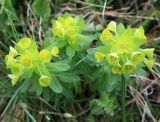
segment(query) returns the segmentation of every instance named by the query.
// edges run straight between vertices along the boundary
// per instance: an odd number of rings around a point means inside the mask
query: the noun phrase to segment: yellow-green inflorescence
[[[37,46],[34,40],[33,40],[29,38],[25,37],[21,39],[20,39],[18,43],[15,46],[15,48],[11,47],[10,48],[9,54],[5,56],[5,62],[7,66],[11,71],[11,75],[10,73],[8,76],[11,80],[12,85],[15,85],[19,79],[20,79],[24,72],[28,71],[28,70],[33,72],[37,74],[39,77],[39,84],[44,87],[46,87],[50,84],[51,80],[51,75],[49,71],[47,70],[46,69],[45,63],[51,62],[52,56],[58,56],[59,50],[57,47],[54,47],[50,50],[44,49],[39,52],[37,48]],[[45,72],[40,70],[42,70],[45,69]]]
[[[77,34],[81,32],[84,26],[84,22],[85,23],[83,19],[84,18],[82,18],[79,16],[75,18],[71,17],[73,16],[66,15],[65,17],[59,16],[57,20],[52,20],[52,32],[55,38],[56,37],[60,39],[66,39],[67,43],[70,45],[77,43],[78,39],[77,41]]]
[[[89,43],[86,43],[85,39],[92,41],[91,40],[87,38],[91,38],[90,37],[83,34],[82,35],[82,30],[83,32],[85,26],[85,22],[83,16],[81,16],[73,17],[68,14],[66,14],[62,17],[63,16],[57,16],[59,17],[55,20],[52,20],[52,31],[54,39],[54,42],[58,48],[66,48],[66,54],[69,56],[74,56],[76,52],[82,49],[85,40],[85,44],[87,45]],[[80,42],[83,40],[83,43]],[[54,50],[56,51],[56,47]],[[54,55],[56,55],[55,53]]]
[[[104,46],[102,46],[103,48],[102,50],[100,47],[94,55],[97,62],[101,62],[105,60],[107,60],[106,61],[112,69],[112,73],[117,74],[128,74],[133,73],[138,66],[143,63],[150,69],[151,69],[155,62],[153,54],[154,50],[154,48],[145,49],[141,49],[140,46],[144,44],[146,42],[146,38],[144,34],[144,30],[143,27],[135,28],[129,28],[131,27],[125,28],[122,23],[117,25],[116,22],[112,21],[108,24],[108,25],[106,29],[104,29],[100,36],[100,39]]]

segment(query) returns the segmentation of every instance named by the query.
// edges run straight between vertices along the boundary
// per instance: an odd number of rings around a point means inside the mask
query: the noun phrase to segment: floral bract
[[[122,23],[117,25],[114,21],[110,22],[106,29],[105,28],[100,36],[100,39],[104,45],[102,48],[104,48],[108,51],[102,51],[100,47],[96,53],[95,54],[96,61],[99,62],[106,58],[107,63],[112,67],[112,72],[115,74],[129,74],[133,72],[143,61],[149,69],[151,69],[154,63],[154,59],[153,54],[154,50],[153,48],[149,49],[141,49],[140,46],[144,44],[146,42],[146,38],[144,34],[144,30],[143,27],[135,28],[129,28],[131,27],[125,28]]]

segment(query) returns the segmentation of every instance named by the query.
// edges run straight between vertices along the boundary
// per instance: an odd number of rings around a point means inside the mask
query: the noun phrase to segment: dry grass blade
[[[155,122],[157,122],[157,121],[152,114],[147,104],[147,103],[139,91],[137,91],[134,87],[130,86],[129,85],[130,92],[131,94],[134,98],[137,104],[137,106],[141,106],[139,107],[144,111],[144,115],[145,113]],[[144,120],[144,116],[142,117]]]

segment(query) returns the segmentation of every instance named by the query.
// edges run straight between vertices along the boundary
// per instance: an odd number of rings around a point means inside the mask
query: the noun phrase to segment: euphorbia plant
[[[90,53],[90,52],[94,53],[94,56],[97,62],[102,65],[106,65],[111,71],[113,74],[117,74],[122,75],[121,85],[122,97],[122,106],[123,118],[123,122],[127,121],[126,120],[125,115],[125,92],[126,86],[125,79],[125,75],[128,75],[135,72],[136,69],[145,66],[142,64],[144,64],[150,69],[151,69],[154,63],[154,59],[153,54],[154,49],[153,48],[145,49],[140,48],[140,46],[144,44],[146,42],[146,38],[144,34],[144,30],[143,27],[135,28],[125,28],[123,24],[118,24],[117,26],[116,22],[112,21],[108,24],[108,25],[106,29],[105,28],[100,36],[100,39],[103,45],[95,48],[91,51],[87,51]]]
[[[49,94],[48,87],[57,93],[62,93],[69,98],[73,98],[73,87],[76,86],[76,93],[79,86],[80,90],[80,82],[76,83],[81,79],[78,75],[82,75],[82,78],[86,80],[86,84],[88,83],[91,89],[99,84],[100,88],[95,88],[99,93],[100,99],[95,99],[90,102],[92,107],[91,113],[96,114],[98,109],[100,111],[98,114],[102,114],[107,113],[113,116],[114,114],[114,110],[116,107],[116,102],[114,94],[109,94],[106,92],[114,90],[111,88],[106,90],[109,85],[105,83],[108,79],[112,81],[122,76],[121,83],[122,99],[123,121],[126,122],[125,115],[125,92],[126,87],[125,76],[134,73],[138,69],[143,67],[146,65],[150,70],[155,62],[153,56],[154,48],[147,49],[143,49],[139,47],[144,44],[146,40],[144,33],[143,27],[135,28],[126,28],[121,24],[116,25],[116,22],[110,22],[106,29],[104,29],[99,38],[100,38],[101,42],[94,48],[88,50],[88,59],[86,53],[86,49],[89,48],[89,44],[93,41],[92,35],[86,35],[83,31],[86,25],[82,16],[74,17],[70,16],[69,14],[65,14],[64,17],[59,16],[57,20],[52,20],[52,30],[51,28],[52,35],[50,40],[45,40],[46,45],[44,46],[45,48],[39,51],[35,41],[32,39],[26,37],[19,40],[19,42],[15,44],[15,47],[11,47],[8,55],[6,56],[5,61],[7,68],[11,70],[11,74],[7,75],[11,78],[12,85],[16,85],[18,81],[22,82],[22,92],[31,87],[35,90],[38,95],[40,95],[42,91],[42,88],[44,88],[44,95]],[[87,59],[95,60],[94,61],[103,67],[95,71],[96,68],[98,68]],[[85,76],[96,82],[95,84],[85,79]],[[71,69],[67,63],[69,63],[72,65]],[[97,81],[95,80],[97,77],[101,77]],[[73,60],[67,60],[68,57]],[[76,68],[79,66],[81,68]],[[115,77],[113,77],[113,73]]]

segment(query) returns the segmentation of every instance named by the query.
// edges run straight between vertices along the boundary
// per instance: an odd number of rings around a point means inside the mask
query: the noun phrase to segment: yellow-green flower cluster
[[[63,17],[61,16],[59,16],[57,20],[52,20],[52,32],[54,36],[55,37],[59,39],[59,41],[66,40],[69,45],[73,45],[73,44],[77,43],[78,39],[77,41],[77,34],[81,32],[84,26],[84,22],[85,23],[82,17],[80,16],[79,16],[75,18],[74,18],[71,16],[67,15]]]
[[[100,36],[100,39],[104,45],[103,48],[105,48],[105,50],[99,50],[95,53],[95,57],[98,63],[106,59],[107,63],[112,67],[112,72],[115,74],[129,74],[133,72],[136,68],[137,67],[144,62],[149,69],[151,69],[155,61],[153,56],[154,48],[145,49],[141,49],[140,46],[145,43],[146,39],[145,34],[144,36],[144,31],[143,27],[135,28],[129,28],[131,27],[125,28],[122,24],[118,24],[118,25],[113,21],[111,21],[108,25],[106,29],[105,28]]]
[[[51,75],[48,70],[42,71],[39,69],[46,69],[45,64],[46,63],[50,62],[52,58],[52,56],[58,56],[59,51],[57,47],[54,47],[50,50],[44,49],[39,52],[36,44],[32,39],[28,38],[25,37],[25,38],[20,39],[18,43],[14,46],[16,47],[14,48],[10,46],[10,50],[8,55],[6,55],[5,60],[5,62],[7,66],[11,71],[12,74],[10,74],[7,76],[11,79],[12,85],[15,85],[20,78],[22,78],[24,71],[25,73],[28,69],[29,70],[39,75],[39,84],[44,87],[48,86],[50,84],[51,80]],[[42,68],[39,68],[40,67]]]

